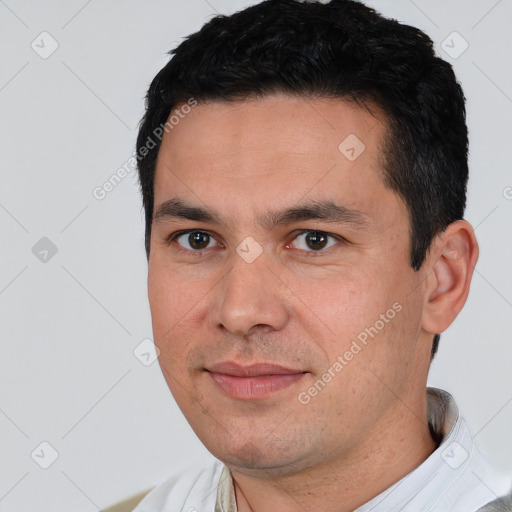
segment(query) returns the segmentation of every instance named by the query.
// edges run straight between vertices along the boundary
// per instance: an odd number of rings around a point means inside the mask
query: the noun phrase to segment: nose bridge
[[[223,280],[216,298],[213,320],[217,327],[221,327],[239,335],[247,335],[254,326],[268,326],[273,329],[279,330],[283,328],[288,318],[288,312],[283,282],[282,284],[272,270],[266,255],[262,254],[253,260],[245,258],[237,252],[231,259],[231,268]],[[246,248],[241,244],[242,249]]]

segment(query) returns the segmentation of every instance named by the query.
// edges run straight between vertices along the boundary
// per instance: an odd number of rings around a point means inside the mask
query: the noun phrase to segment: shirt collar
[[[453,471],[453,458],[467,456],[472,450],[472,440],[464,421],[460,418],[457,406],[452,396],[444,390],[427,387],[427,417],[430,430],[433,437],[438,443],[438,447],[423,463],[410,473],[354,512],[385,512],[399,507],[413,500],[424,503],[430,502],[450,484],[457,475],[457,471]],[[216,501],[215,512],[237,512],[236,500],[232,476],[228,468],[224,466],[219,482]]]

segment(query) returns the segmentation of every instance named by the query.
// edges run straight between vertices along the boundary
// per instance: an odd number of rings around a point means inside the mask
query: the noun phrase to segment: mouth
[[[280,391],[289,387],[303,379],[307,372],[299,369],[295,369],[269,363],[261,363],[245,366],[232,362],[229,361],[213,365],[205,369],[216,384],[223,392],[234,398],[244,400],[259,400],[264,399]]]

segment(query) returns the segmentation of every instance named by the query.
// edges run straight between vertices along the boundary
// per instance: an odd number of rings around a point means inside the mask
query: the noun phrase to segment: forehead
[[[211,204],[248,205],[259,206],[261,210],[270,205],[292,204],[303,198],[337,200],[341,197],[347,206],[357,203],[358,209],[372,203],[384,187],[382,179],[382,142],[387,126],[381,115],[376,116],[353,102],[329,98],[294,97],[283,94],[273,95],[241,101],[199,103],[180,119],[164,136],[158,156],[155,183],[155,206],[175,196]]]
[[[323,153],[328,145],[334,155],[338,156],[339,144],[350,134],[357,135],[371,151],[374,142],[378,142],[385,127],[384,116],[377,107],[372,106],[372,114],[365,108],[348,99],[293,96],[282,93],[274,94],[237,101],[212,101],[199,104],[178,117],[172,113],[180,111],[181,106],[177,105],[169,117],[173,117],[177,122],[164,136],[164,142],[174,149],[178,149],[180,145],[193,139],[195,144],[194,151],[195,155],[214,149],[217,154],[223,151],[231,152],[235,150],[258,150],[264,154],[275,154],[275,150],[286,152],[292,156]]]

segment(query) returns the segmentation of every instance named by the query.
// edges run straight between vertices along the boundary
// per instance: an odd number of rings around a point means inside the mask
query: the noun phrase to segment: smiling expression
[[[276,94],[253,100],[199,104],[163,138],[156,167],[148,287],[155,341],[160,351],[159,362],[173,396],[203,444],[218,458],[240,468],[300,468],[341,456],[372,439],[406,414],[424,391],[430,353],[430,335],[420,328],[425,300],[424,272],[410,268],[410,225],[407,210],[399,196],[384,185],[381,146],[387,124],[355,104],[337,99],[308,99]],[[401,311],[384,323],[382,315],[399,303]],[[352,345],[362,332],[370,333],[365,344]],[[304,391],[311,398],[306,405],[297,398]],[[355,152],[343,142],[359,143]],[[331,375],[321,387],[318,383],[327,372]],[[317,383],[317,392],[307,393]]]

